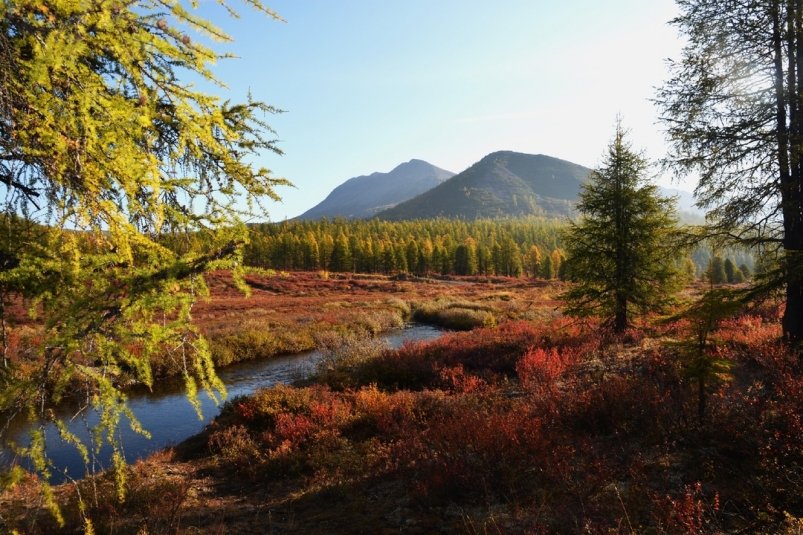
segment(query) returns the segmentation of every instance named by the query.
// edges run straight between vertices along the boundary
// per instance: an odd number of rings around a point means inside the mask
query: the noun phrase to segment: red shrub
[[[467,374],[461,364],[456,366],[441,369],[439,374],[443,386],[447,389],[455,392],[464,393],[470,393],[478,390],[485,386],[487,383],[475,375]]]
[[[576,359],[574,351],[570,350],[560,351],[554,347],[547,349],[537,347],[529,349],[516,365],[516,371],[521,384],[528,387],[538,387],[551,389],[553,383]]]
[[[293,414],[281,413],[276,416],[275,433],[276,438],[293,446],[297,446],[309,437],[316,426],[310,419],[303,415]]]
[[[697,482],[693,485],[686,485],[684,494],[676,500],[668,496],[667,498],[672,510],[671,523],[685,532],[691,534],[703,533],[704,528],[708,527],[719,510],[720,506],[719,493],[714,493],[713,497],[706,497],[703,492],[701,483]]]
[[[554,482],[571,462],[574,453],[553,443],[550,434],[545,432],[542,421],[525,403],[518,403],[505,407],[484,408],[483,398],[457,400],[441,405],[439,410],[430,417],[427,427],[416,435],[410,434],[394,445],[394,457],[398,459],[400,472],[410,483],[417,496],[429,502],[474,497],[509,496],[538,483]]]

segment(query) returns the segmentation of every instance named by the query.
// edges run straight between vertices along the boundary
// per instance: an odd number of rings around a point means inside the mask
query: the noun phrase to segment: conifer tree
[[[525,268],[527,272],[530,277],[537,277],[539,272],[541,261],[541,254],[540,250],[537,245],[532,245],[529,250],[527,254],[525,264]]]
[[[407,243],[406,250],[406,262],[409,270],[412,272],[420,273],[419,268],[420,254],[418,245],[416,241],[411,237]]]
[[[554,268],[553,260],[551,255],[544,255],[542,262],[541,269],[541,276],[546,279],[553,279],[556,274]]]
[[[706,274],[709,281],[713,284],[717,285],[727,282],[727,276],[723,261],[721,257],[717,255],[714,255],[709,263]]]
[[[683,270],[686,277],[689,282],[696,280],[697,276],[697,270],[696,265],[693,259],[689,257],[686,257],[683,264]]]
[[[352,257],[349,242],[344,233],[341,232],[338,236],[333,245],[329,266],[329,270],[336,272],[346,272],[350,270],[352,265]]]
[[[455,251],[454,264],[455,273],[459,275],[473,275],[477,273],[478,264],[476,251],[473,240],[469,238],[465,243],[458,245]]]
[[[561,274],[565,272],[566,268],[565,263],[565,256],[562,250],[558,249],[554,249],[551,253],[553,269],[556,277],[561,278]]]
[[[764,277],[784,289],[786,300],[782,325],[784,338],[793,344],[803,344],[803,90],[803,4],[798,0],[739,1],[735,0],[680,0],[680,15],[673,22],[686,38],[682,57],[671,63],[672,76],[657,95],[672,144],[668,161],[682,176],[691,173],[701,178],[694,194],[702,206],[708,209],[713,235],[728,236],[742,244],[754,247],[758,257],[767,248],[777,249],[780,263]]]
[[[729,284],[733,284],[735,281],[735,274],[736,268],[733,262],[730,258],[726,258],[723,263],[723,267],[725,274],[726,280]]]
[[[393,253],[395,265],[397,270],[401,272],[408,272],[409,268],[407,264],[407,258],[405,252],[405,248],[401,246],[393,247]]]
[[[197,82],[217,83],[210,67],[221,55],[193,37],[197,34],[227,42],[229,36],[192,12],[191,3],[102,0],[3,0],[0,4],[0,182],[4,187],[3,224],[21,247],[3,247],[13,257],[0,267],[0,285],[25,299],[43,327],[37,370],[24,374],[8,359],[0,376],[0,411],[20,412],[43,421],[54,418],[52,408],[76,385],[86,385],[86,396],[101,416],[94,435],[113,446],[116,472],[122,479],[123,458],[116,441],[117,426],[124,415],[137,427],[118,386],[131,381],[153,386],[153,359],[177,362],[192,400],[199,388],[222,391],[206,342],[191,322],[191,307],[197,296],[207,294],[202,273],[211,268],[235,268],[235,279],[241,286],[242,247],[248,236],[240,217],[261,207],[262,198],[277,198],[273,187],[287,183],[251,163],[262,151],[279,152],[263,116],[276,110],[258,101],[229,102],[197,90]],[[41,434],[29,450],[36,466],[45,467]],[[258,0],[246,4],[273,16]],[[26,226],[12,229],[20,215]]]
[[[571,223],[567,235],[569,270],[577,284],[563,295],[567,302],[567,313],[574,315],[598,314],[606,318],[616,332],[625,331],[634,313],[653,310],[665,303],[675,286],[677,279],[675,257],[677,252],[672,239],[676,223],[673,201],[658,196],[656,187],[645,182],[648,162],[631,149],[621,125],[617,122],[616,133],[600,168],[594,171],[581,193],[578,209],[582,216],[579,221]]]

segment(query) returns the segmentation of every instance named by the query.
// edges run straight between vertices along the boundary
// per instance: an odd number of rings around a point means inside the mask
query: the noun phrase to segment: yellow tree
[[[154,360],[169,361],[184,377],[191,398],[201,388],[221,391],[206,343],[191,323],[191,307],[196,298],[206,293],[202,272],[214,267],[236,267],[247,235],[240,216],[260,206],[260,198],[276,198],[274,187],[287,182],[252,164],[253,156],[265,150],[279,153],[263,115],[277,110],[250,98],[244,103],[226,102],[197,90],[186,78],[217,82],[209,68],[219,55],[196,39],[199,35],[225,41],[230,38],[197,15],[188,4],[171,0],[0,0],[0,181],[6,190],[0,256],[0,290],[4,299],[2,340],[5,358],[0,376],[0,413],[44,421],[52,414],[51,408],[81,387],[101,416],[96,435],[115,446],[115,429],[127,410],[120,384],[134,382],[152,385]],[[41,327],[41,342],[34,347],[34,366],[8,353],[9,317],[5,314],[7,299],[24,298]],[[40,430],[35,434],[28,453],[46,477],[48,469]],[[246,3],[271,17],[277,16],[255,0]],[[118,475],[122,478],[122,455],[114,454]]]

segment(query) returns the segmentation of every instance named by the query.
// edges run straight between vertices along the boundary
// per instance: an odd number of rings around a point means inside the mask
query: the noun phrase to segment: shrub
[[[461,301],[457,302],[447,301],[436,301],[416,306],[412,316],[415,321],[436,325],[455,330],[469,330],[479,327],[491,327],[496,325],[496,318],[493,312],[493,308],[485,304]]]
[[[542,388],[551,389],[553,383],[575,359],[572,351],[566,350],[562,352],[554,347],[547,349],[535,347],[529,349],[516,365],[516,372],[520,382],[524,386],[532,388]]]
[[[316,336],[316,346],[322,357],[317,363],[315,373],[311,380],[339,389],[355,385],[355,370],[378,356],[389,347],[385,341],[365,335],[349,333],[342,334],[329,331],[321,333]]]

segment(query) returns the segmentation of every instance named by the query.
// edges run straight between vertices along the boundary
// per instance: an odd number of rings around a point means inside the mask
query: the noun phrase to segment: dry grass
[[[307,350],[316,347],[316,338],[322,332],[359,335],[371,335],[401,327],[411,316],[416,321],[461,330],[493,325],[500,321],[511,319],[544,319],[552,316],[559,303],[554,298],[560,291],[559,284],[498,277],[488,279],[466,278],[398,280],[382,275],[330,275],[324,279],[317,273],[297,273],[278,275],[250,275],[246,279],[252,289],[252,295],[246,298],[234,287],[227,273],[217,272],[208,276],[212,299],[197,305],[193,318],[210,341],[215,360],[220,366],[238,361]]]

